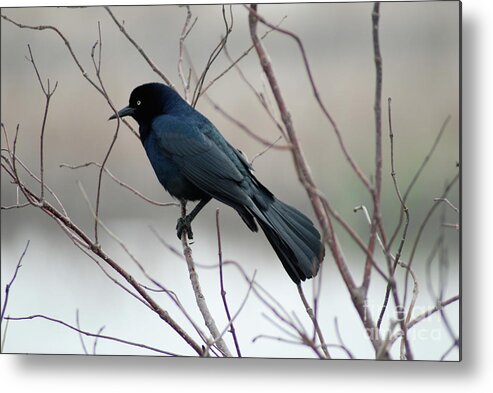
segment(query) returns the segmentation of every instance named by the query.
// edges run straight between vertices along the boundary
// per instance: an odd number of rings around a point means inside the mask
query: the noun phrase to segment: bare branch
[[[257,4],[252,4],[249,8],[249,20],[250,34],[262,67],[277,103],[282,119],[292,145],[292,152],[299,179],[304,186],[323,231],[325,240],[330,247],[337,266],[349,291],[354,305],[376,352],[378,352],[381,345],[380,335],[365,305],[365,299],[363,295],[358,289],[341,252],[338,243],[330,218],[326,213],[318,191],[295,132],[291,117],[283,98],[269,58],[262,44],[257,35],[257,25],[259,20],[271,28],[274,27],[257,14]],[[295,39],[300,47],[306,66],[307,62],[303,46],[299,38],[292,33],[279,28],[274,29],[288,35]],[[332,119],[319,99],[318,93],[312,79],[309,67],[306,67],[317,99],[328,119]],[[355,165],[351,158],[350,162]]]
[[[370,237],[368,247],[370,254],[374,252],[377,230],[380,224],[380,209],[381,199],[382,177],[382,131],[381,108],[382,84],[382,58],[380,50],[379,33],[380,3],[375,2],[372,13],[372,30],[374,58],[376,74],[374,106],[375,126],[375,184],[372,190],[373,204],[373,216],[370,231]],[[372,264],[370,258],[367,258],[363,276],[362,289],[367,293],[370,282]],[[388,273],[392,273],[391,269]]]
[[[410,193],[424,169],[434,152],[443,134],[446,129],[451,117],[452,116],[448,115],[442,125],[432,145],[430,150],[424,159],[414,176],[406,190],[403,197],[404,202],[405,200],[406,202]],[[390,248],[399,231],[402,224],[404,213],[401,209],[398,223],[389,242],[389,246]]]
[[[277,139],[264,149],[260,152],[255,155],[250,161],[250,166],[253,166],[253,164],[255,160],[263,155],[274,147],[278,141],[282,139],[282,136],[279,136]]]
[[[390,285],[391,291],[395,305],[396,312],[398,320],[397,321],[401,327],[401,331],[404,332],[403,338],[406,350],[406,357],[408,360],[412,360],[412,355],[409,343],[407,339],[405,321],[404,308],[401,307],[398,295],[396,283],[393,272],[391,276],[388,280],[388,285]],[[377,232],[376,238],[388,261],[395,261],[396,258],[391,254],[385,246],[385,240],[382,240]],[[369,225],[371,226],[371,219],[367,209],[365,206],[360,206],[354,210],[363,210]],[[413,306],[418,292],[417,289],[417,282],[415,279],[415,291],[413,291],[413,301],[411,307]],[[413,279],[417,278],[408,266],[401,262],[398,265],[408,269],[412,274]],[[382,348],[377,352],[381,354]],[[378,359],[380,355],[376,355]],[[385,345],[389,344],[386,338],[387,343]]]
[[[55,82],[55,86],[52,91],[50,88],[50,81],[51,80],[47,79],[47,88],[45,88],[35,62],[31,49],[30,45],[28,44],[29,57],[28,59],[31,63],[35,71],[42,90],[45,96],[46,101],[41,129],[40,140],[40,162],[41,194],[41,199],[44,199],[44,137],[47,118],[48,113],[49,109],[50,100],[52,96],[55,92],[59,82]]]
[[[254,47],[252,44],[248,49],[243,52],[237,59],[233,61],[229,56],[226,51],[226,45],[225,48],[225,53],[231,61],[231,64],[223,71],[217,76],[209,82],[207,86],[202,89],[202,95],[216,82],[221,78],[233,68],[237,66],[240,61],[247,56]],[[274,29],[270,29],[263,34],[260,38],[261,41],[270,34]],[[288,17],[284,16],[278,24],[277,27],[281,25],[283,21]]]
[[[354,355],[352,353],[344,343],[340,332],[337,318],[335,318],[334,321],[335,331],[339,342],[340,348],[344,350],[350,359],[354,359]]]
[[[218,248],[219,271],[220,279],[220,290],[221,296],[230,327],[230,331],[232,335],[234,343],[238,357],[242,357],[236,332],[233,324],[226,297],[226,292],[224,284],[223,271],[223,261],[222,254],[221,237],[220,228],[219,213],[219,209],[216,209],[216,225]]]
[[[412,328],[416,325],[447,306],[459,300],[461,296],[456,295],[444,301],[439,302],[436,306],[412,319],[407,325],[408,330]],[[391,337],[389,341],[391,346],[400,336],[400,334],[396,334]],[[454,345],[455,348],[455,342]]]
[[[118,115],[116,129],[107,151],[103,159],[98,176],[98,180],[95,212],[94,233],[96,245],[99,245],[98,233],[99,215],[101,199],[102,176],[103,174],[104,168],[109,158],[118,137],[120,126],[120,118]],[[98,81],[101,88],[102,94],[116,115],[118,113],[109,96],[106,90],[101,77],[101,63],[102,39],[100,23],[98,23],[98,38],[92,49],[91,56]],[[99,46],[99,59],[97,63],[95,59],[94,50],[96,46]]]
[[[447,357],[457,345],[457,344],[455,341],[440,358],[440,361],[444,361]]]
[[[16,209],[26,207],[32,205],[28,202],[25,202],[27,203],[13,205],[5,206],[1,206],[1,210],[5,210]]]
[[[399,266],[406,268],[408,272],[411,276],[413,280],[414,285],[413,286],[413,296],[410,304],[408,310],[405,320],[403,324],[401,324],[401,330],[403,326],[406,328],[402,332],[401,347],[400,351],[401,355],[400,356],[401,360],[409,359],[409,352],[410,346],[407,340],[407,336],[408,324],[418,297],[419,292],[419,288],[417,278],[415,274],[410,267],[402,262],[399,262]],[[403,315],[400,312],[399,316]]]
[[[408,263],[408,266],[411,267],[418,245],[421,239],[422,234],[426,226],[437,207],[438,207],[439,203],[435,202],[430,208],[427,213],[418,230],[411,252]],[[448,194],[451,189],[458,180],[459,178],[459,173],[457,173],[451,181],[446,185],[442,194],[440,198],[445,198]],[[405,284],[403,305],[404,303],[404,307],[406,303],[406,299],[408,280],[408,275],[406,275]]]
[[[30,177],[40,184],[41,184],[41,180],[27,167],[19,157],[18,155],[15,155],[15,163],[20,165],[26,172]],[[45,182],[44,187],[50,194],[55,200],[61,209],[63,214],[68,217],[68,215],[63,205],[58,197],[50,187],[49,187]],[[31,199],[28,203],[32,205],[36,205],[36,202],[32,200]],[[14,177],[18,179],[20,183],[20,180],[18,177],[18,173],[16,173]],[[14,183],[18,184],[15,180]],[[18,187],[17,191],[20,188]],[[17,200],[19,199],[17,196]],[[19,205],[19,203],[16,204]]]
[[[256,21],[258,21],[276,31],[289,36],[295,40],[300,50],[304,63],[307,75],[309,79],[311,87],[317,103],[332,127],[335,133],[342,151],[343,151],[345,157],[355,173],[360,179],[367,189],[371,191],[372,187],[367,177],[352,158],[346,147],[339,129],[337,125],[323,103],[316,84],[314,80],[305,50],[301,40],[297,35],[292,32],[272,24],[267,21],[257,13],[256,6],[255,4],[250,7],[244,5],[248,10],[250,15],[254,16]]]
[[[277,120],[272,112],[267,100],[266,101],[265,95],[255,89],[255,88],[245,75],[237,63],[235,66],[235,68],[240,77],[250,89],[262,106],[283,137],[288,141],[288,138],[284,129],[280,123]],[[226,45],[224,48],[224,52],[228,59],[232,62],[233,61],[229,54]]]
[[[97,344],[102,332],[105,328],[104,324],[101,328],[99,328],[97,333],[96,334],[97,337],[95,338],[93,346],[93,355],[96,355],[96,352]]]
[[[196,106],[198,100],[202,94],[202,89],[205,78],[210,68],[221,52],[226,44],[233,27],[233,17],[232,6],[230,3],[229,7],[230,19],[231,24],[230,25],[227,19],[225,9],[225,5],[222,5],[222,13],[223,19],[225,26],[225,35],[221,39],[219,43],[211,53],[204,69],[204,70],[198,79],[197,85],[196,85],[191,103],[192,107]]]
[[[107,227],[103,221],[99,221],[102,227],[111,238],[113,238],[136,265],[146,278],[152,283],[158,287],[161,291],[166,293],[191,324],[202,339],[207,343],[207,340],[204,334],[187,312],[175,294],[171,291],[167,289],[161,284],[147,273],[142,264],[130,251],[126,244],[114,233]],[[95,214],[85,191],[80,182],[79,181],[78,185],[89,208],[94,218]],[[139,284],[143,288],[147,288],[145,285]],[[157,232],[154,233],[160,238]]]
[[[291,148],[289,144],[285,145],[272,145],[272,142],[268,140],[254,132],[247,126],[243,123],[229,114],[218,104],[210,98],[208,94],[204,94],[204,96],[213,107],[216,110],[224,116],[224,117],[246,133],[255,140],[266,146],[270,147],[274,149],[283,150],[287,150]]]
[[[443,202],[447,204],[450,207],[458,214],[460,214],[459,211],[459,209],[454,205],[446,198],[434,198],[434,201],[437,202]]]
[[[255,281],[256,271],[255,271],[250,281],[249,282],[249,286],[245,295],[238,309],[228,322],[219,337],[212,342],[208,344],[208,348],[209,347],[214,344],[218,341],[218,339],[222,338],[227,331],[231,331],[230,327],[234,324],[233,323],[239,315],[243,309],[249,297],[253,287]],[[242,357],[240,352],[238,357]]]
[[[190,79],[186,77],[183,68],[184,42],[186,38],[193,28],[198,19],[197,16],[191,24],[190,23],[192,16],[191,10],[189,5],[185,5],[180,7],[185,7],[187,11],[187,15],[183,26],[179,41],[179,47],[178,68],[178,72],[184,91],[184,99],[189,103],[189,99],[188,95],[190,87]]]
[[[5,319],[16,321],[28,320],[37,319],[42,319],[57,323],[66,327],[83,335],[90,337],[94,337],[98,339],[103,339],[117,342],[128,345],[145,349],[158,353],[169,356],[178,356],[177,354],[170,352],[161,350],[144,344],[132,342],[127,340],[122,339],[105,335],[91,333],[87,331],[82,330],[63,321],[58,319],[53,318],[43,315],[35,314],[37,315],[33,315],[22,317],[8,317]]]
[[[15,21],[2,14],[1,17],[5,20],[15,25],[20,28],[24,29],[39,30],[51,30],[55,32],[63,41],[77,66],[84,77],[94,88],[102,94],[103,92],[89,76],[85,70],[82,66],[74,52],[70,43],[62,33],[56,27],[48,25],[44,25],[34,26],[22,24]]]
[[[317,335],[319,339],[321,347],[327,359],[332,359],[328,351],[323,334],[318,323],[318,321],[314,314],[312,309],[308,303],[303,291],[301,284],[297,285],[298,292],[306,311],[308,315],[312,321]]]
[[[22,29],[27,29],[40,31],[45,30],[50,30],[55,32],[64,43],[68,50],[70,55],[77,66],[82,75],[103,97],[107,98],[107,95],[102,88],[97,85],[96,81],[93,80],[82,66],[71,45],[67,38],[62,34],[60,30],[53,26],[49,25],[44,25],[34,26],[22,24],[15,21],[2,14],[1,17],[9,22]],[[128,123],[126,119],[120,119],[136,137],[139,137],[138,133],[134,130],[132,126]],[[114,109],[109,101],[110,108]],[[114,111],[115,115],[117,113],[115,109]]]
[[[114,15],[109,6],[104,7],[114,22],[122,33],[127,39],[138,51],[148,64],[153,71],[169,86],[174,89],[176,89],[174,85],[155,65],[145,52],[128,33],[122,24],[118,20]]]
[[[152,199],[144,195],[139,191],[133,187],[122,181],[112,174],[107,167],[103,167],[103,171],[111,177],[116,183],[130,191],[142,199],[154,205],[159,206],[165,207],[172,206],[179,206],[179,203],[175,202],[159,202]],[[64,163],[61,163],[59,166],[62,168],[77,169],[86,167],[94,165],[100,168],[103,166],[95,161],[91,161],[83,164],[76,165],[72,165]]]
[[[28,240],[24,249],[19,259],[17,264],[13,275],[10,281],[6,286],[5,291],[5,296],[0,316],[0,320],[1,322],[4,318],[8,302],[9,294],[10,294],[10,290],[14,282],[17,277],[18,272],[21,266],[22,261],[26,253],[30,243],[30,240]]]
[[[85,354],[88,355],[88,352],[83,338],[82,335],[80,328],[79,314],[79,310],[77,308],[76,313],[76,324],[78,333],[82,348]]]
[[[319,192],[319,195],[322,201],[326,214],[335,218],[335,219],[343,228],[355,242],[361,250],[372,261],[373,267],[386,282],[389,278],[378,265],[373,255],[369,251],[361,238],[349,224],[343,219],[339,213],[332,208],[329,202],[326,197]],[[364,206],[358,206],[353,209],[354,212],[356,212]]]
[[[444,301],[440,301],[436,306],[425,312],[412,319],[407,325],[409,329],[413,327],[417,324],[424,320],[438,311],[439,311],[445,307],[459,300],[460,298],[459,294],[454,296]]]
[[[232,355],[221,336],[214,319],[211,314],[208,307],[199,282],[197,273],[195,269],[192,251],[188,244],[186,231],[183,231],[181,239],[183,250],[183,254],[187,263],[190,278],[197,305],[203,317],[204,321],[219,349],[224,356],[228,357],[232,357]],[[182,218],[186,218],[186,202],[182,202]]]
[[[202,349],[174,320],[168,313],[157,304],[132,276],[128,273],[87,236],[83,231],[66,216],[61,213],[48,202],[46,200],[42,201],[16,177],[15,173],[14,163],[12,163],[12,173],[8,172],[17,183],[29,202],[30,200],[34,206],[38,207],[49,216],[53,218],[62,228],[72,234],[71,239],[78,238],[80,242],[96,256],[107,264],[117,273],[127,281],[139,294],[154,312],[177,333],[200,355],[202,355]],[[16,141],[14,141],[13,155],[15,158],[15,151]]]
[[[407,232],[409,225],[410,216],[409,215],[409,210],[401,194],[397,181],[394,159],[394,135],[392,126],[391,103],[391,99],[389,96],[388,101],[388,112],[389,132],[391,155],[391,174],[395,191],[401,205],[401,209],[405,214],[405,223],[403,232],[399,246],[390,275],[393,276],[395,272],[396,267],[399,263],[405,241],[406,241]],[[387,285],[384,301],[377,323],[377,327],[380,328],[387,306],[391,290],[390,281]]]

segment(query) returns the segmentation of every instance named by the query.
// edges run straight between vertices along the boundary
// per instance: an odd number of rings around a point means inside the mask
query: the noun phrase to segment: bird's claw
[[[184,232],[186,233],[189,240],[193,240],[193,233],[191,227],[191,222],[189,218],[187,217],[184,218],[182,217],[177,220],[176,231],[177,229],[177,236],[180,240]]]

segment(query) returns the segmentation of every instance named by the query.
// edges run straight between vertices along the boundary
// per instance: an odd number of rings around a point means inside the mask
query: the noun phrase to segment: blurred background
[[[459,157],[459,2],[386,3],[381,6],[380,35],[383,64],[384,188],[382,196],[382,215],[389,234],[396,227],[400,206],[393,188],[390,172],[386,100],[391,96],[397,175],[401,188],[405,190],[430,149],[447,115],[452,118],[433,156],[407,200],[411,218],[404,259],[408,257],[420,224],[447,182],[457,174]],[[57,194],[74,222],[89,233],[93,230],[93,218],[76,182],[80,181],[94,205],[98,171],[94,166],[75,170],[60,167],[60,163],[77,164],[102,161],[114,135],[115,123],[107,121],[111,111],[104,98],[83,78],[62,41],[51,31],[24,30],[1,20],[1,119],[12,141],[16,125],[20,125],[17,154],[34,172],[39,175],[39,137],[45,100],[27,55],[29,43],[43,80],[58,81],[58,88],[52,99],[45,137],[45,181]],[[32,207],[1,211],[1,295],[28,240],[30,245],[9,300],[7,313],[15,317],[41,313],[74,324],[78,309],[82,328],[95,332],[104,325],[104,333],[187,355],[194,355],[169,328],[105,277],[95,263],[79,251],[52,220]],[[349,151],[370,178],[374,170],[374,129],[373,106],[375,78],[371,30],[371,3],[345,3],[260,5],[259,12],[272,23],[279,23],[302,38],[321,97],[337,122]],[[273,32],[264,40],[307,158],[319,188],[365,240],[369,229],[362,213],[353,213],[355,205],[371,206],[371,199],[345,161],[333,132],[313,96],[295,41]],[[119,30],[102,7],[2,9],[2,14],[27,25],[54,25],[64,33],[87,72],[94,77],[90,51],[98,37],[98,21],[102,32],[102,77],[111,99],[118,108],[125,106],[134,86],[159,79]],[[174,231],[179,208],[152,206],[104,176],[101,203],[101,219],[123,241],[151,275],[178,295],[196,321],[200,321],[184,262],[161,244],[148,227],[152,226],[174,247],[181,248]],[[309,330],[310,325],[294,287],[263,235],[249,232],[235,212],[214,201],[194,221],[193,255],[200,265],[217,265],[215,210],[220,207],[224,259],[237,261],[280,301],[299,316]],[[112,11],[160,69],[180,89],[177,67],[179,38],[186,15],[185,7],[170,6],[112,7]],[[325,256],[319,317],[328,343],[338,343],[333,324],[336,317],[345,343],[359,359],[375,356],[331,256]],[[280,134],[250,89],[233,69],[207,90],[212,101],[267,140],[275,141]],[[18,353],[83,353],[78,334],[43,320],[9,322],[4,351]],[[106,167],[116,176],[156,201],[172,201],[155,177],[139,140],[123,127]],[[252,296],[235,323],[245,357],[312,357],[308,348],[264,339],[252,340],[260,334],[283,335],[263,315],[270,311]],[[297,178],[290,152],[271,149],[254,161],[255,174],[276,196],[314,218],[310,203]],[[225,30],[220,5],[190,7],[198,21],[185,42],[195,69],[200,73]],[[421,285],[415,315],[433,306],[439,275],[438,263],[427,269],[427,260],[440,231],[439,214],[435,214],[426,227],[414,264]],[[437,314],[411,332],[410,338],[416,359],[440,359],[452,342]],[[206,98],[201,98],[196,107],[215,124],[229,141],[251,158],[266,148],[218,112]],[[459,231],[446,227],[447,265],[442,276],[446,298],[459,292]],[[234,24],[227,49],[234,60],[251,46],[247,10],[241,5],[233,5]],[[217,269],[198,269],[209,305],[221,329],[226,323],[220,296]],[[224,273],[230,308],[237,310],[249,286],[235,268],[228,266]],[[274,103],[254,50],[238,64],[251,83]],[[340,228],[336,228],[355,279],[359,282],[365,258]],[[138,269],[116,243],[101,230],[102,246],[124,267],[138,276]],[[99,354],[151,354],[147,351],[100,340],[96,349]],[[383,299],[385,283],[373,274],[369,307],[376,319]],[[2,170],[1,206],[15,204],[16,190]],[[221,54],[210,69],[206,82],[220,74],[231,62]],[[455,333],[459,335],[459,307],[457,302],[446,311]],[[185,326],[185,321],[166,297],[154,295]],[[459,191],[456,185],[448,197],[458,207]],[[455,212],[447,209],[447,222],[459,222]],[[445,359],[458,360],[457,348]],[[345,353],[334,348],[333,356],[344,358]],[[311,294],[312,283],[307,283],[306,294]],[[398,358],[398,344],[391,353]]]

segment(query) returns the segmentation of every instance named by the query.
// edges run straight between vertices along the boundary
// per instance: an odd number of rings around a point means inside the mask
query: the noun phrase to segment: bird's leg
[[[188,215],[185,215],[186,211],[185,209],[186,201],[184,200],[181,201],[182,207],[182,216],[178,219],[176,227],[177,233],[178,238],[181,239],[183,232],[186,232],[189,239],[193,239],[193,233],[191,228],[191,224],[193,220],[206,204],[210,201],[211,197],[206,197],[200,201]]]

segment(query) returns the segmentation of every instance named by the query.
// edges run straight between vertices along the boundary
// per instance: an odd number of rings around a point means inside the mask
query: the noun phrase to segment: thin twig
[[[170,352],[161,350],[144,344],[132,342],[127,340],[122,339],[105,335],[91,333],[87,331],[82,330],[63,321],[58,319],[53,318],[43,315],[35,314],[37,315],[33,315],[22,317],[7,317],[8,320],[18,321],[27,320],[37,319],[37,318],[46,320],[57,323],[88,337],[94,337],[99,339],[103,339],[145,349],[158,353],[165,355],[172,356],[178,356],[177,354]]]
[[[50,88],[50,81],[51,80],[47,79],[47,88],[45,88],[35,62],[31,49],[30,45],[28,44],[29,57],[28,59],[31,63],[35,71],[42,90],[45,96],[45,106],[41,129],[40,138],[40,163],[41,195],[41,199],[44,200],[44,137],[50,101],[58,86],[58,80],[55,84],[55,86],[52,91]]]
[[[381,347],[377,353],[375,359],[378,360],[382,360],[385,353],[392,345],[395,340],[393,342],[392,340],[393,338],[397,339],[400,335],[392,336],[394,330],[398,323],[397,321],[393,320],[390,321],[390,326],[388,330],[384,341]]]
[[[375,242],[380,220],[381,190],[382,186],[382,127],[381,112],[382,84],[382,58],[380,50],[379,33],[380,3],[375,2],[372,13],[372,27],[373,47],[376,77],[375,88],[374,108],[375,126],[375,184],[372,189],[373,207],[373,216],[370,231],[370,237],[368,245],[368,250],[372,256],[375,248]],[[363,275],[363,281],[361,286],[366,295],[368,291],[370,283],[372,264],[370,258],[367,257]],[[389,274],[393,273],[389,265]]]
[[[451,304],[459,300],[461,296],[457,295],[456,295],[444,301],[439,302],[436,306],[412,319],[407,325],[409,330],[411,328],[420,322],[424,320],[438,311]]]
[[[449,114],[444,121],[428,153],[425,157],[406,190],[403,197],[403,201],[407,201],[409,195],[417,181],[434,152],[443,134],[446,129],[451,117]],[[390,239],[389,244],[389,248],[392,245],[401,227],[404,213],[401,209],[398,223]]]
[[[5,296],[0,316],[0,321],[3,321],[7,306],[8,302],[8,300],[11,288],[14,282],[17,277],[18,272],[21,266],[22,261],[26,253],[30,243],[30,240],[28,240],[24,249],[19,259],[17,264],[13,275],[10,281],[6,286],[5,291]]]
[[[229,7],[230,19],[231,24],[230,25],[227,19],[225,9],[225,5],[222,5],[222,13],[223,19],[225,26],[225,35],[221,39],[218,44],[211,53],[204,69],[204,70],[198,79],[193,95],[191,103],[192,108],[196,106],[198,100],[202,94],[202,88],[207,74],[210,68],[221,52],[226,44],[233,27],[234,18],[233,17],[232,6],[230,3]]]
[[[93,344],[93,355],[96,355],[96,352],[98,341],[100,337],[102,332],[105,328],[104,324],[100,329],[99,327],[97,334],[96,332],[96,337]]]
[[[51,30],[55,32],[63,41],[77,66],[84,77],[95,89],[102,93],[102,90],[96,84],[88,75],[82,66],[74,52],[70,43],[62,33],[56,27],[48,25],[44,25],[34,26],[22,24],[17,22],[2,14],[1,17],[7,21],[15,25],[20,28],[24,29],[39,30]]]
[[[443,202],[447,204],[449,206],[458,214],[460,214],[459,209],[454,205],[446,198],[434,198],[434,201],[437,202]]]
[[[189,276],[191,282],[197,305],[203,317],[205,324],[209,330],[214,340],[217,340],[216,344],[218,348],[225,357],[232,357],[232,355],[223,339],[220,337],[220,333],[216,325],[215,321],[210,312],[203,294],[195,267],[191,249],[188,244],[187,235],[187,231],[183,231],[181,238],[183,253],[188,266]],[[182,218],[186,218],[186,202],[182,200]]]
[[[257,283],[255,283],[253,290],[259,300],[267,306],[275,317],[289,328],[293,330],[297,334],[294,334],[284,327],[279,323],[267,315],[261,314],[278,329],[294,339],[300,339],[303,344],[311,348],[319,359],[324,359],[328,358],[323,353],[319,351],[319,346],[315,343],[315,339],[309,337],[295,313],[289,314],[280,302],[275,299],[267,290]],[[244,272],[240,269],[245,277],[247,278]]]
[[[399,263],[402,252],[406,239],[410,219],[409,210],[400,192],[399,186],[398,186],[395,168],[394,153],[394,135],[392,126],[391,103],[391,99],[389,96],[388,101],[388,111],[389,133],[390,142],[391,162],[391,174],[395,191],[401,206],[401,208],[405,215],[405,223],[403,232],[399,246],[395,257],[393,267],[390,273],[393,277],[396,267]],[[378,318],[377,327],[380,328],[387,306],[391,290],[390,281],[387,286],[383,304]]]
[[[138,190],[119,179],[114,175],[110,171],[107,167],[104,167],[103,171],[111,177],[116,183],[130,191],[142,199],[154,205],[163,207],[174,206],[181,206],[176,202],[159,202],[152,199],[144,195]],[[87,167],[92,165],[96,166],[100,168],[103,166],[95,161],[91,161],[83,164],[76,165],[72,165],[64,163],[60,163],[59,167],[63,168],[76,169]]]
[[[404,309],[404,307],[401,307],[399,299],[397,295],[397,285],[393,273],[387,281],[391,288],[391,295],[392,293],[398,319],[396,320],[400,325],[402,332],[406,332]],[[395,261],[395,258],[385,246],[385,241],[376,233],[376,239],[385,255],[388,261]],[[418,293],[416,277],[407,264],[400,262],[399,265],[407,269],[411,273],[415,283],[413,294],[413,300],[411,310],[414,305]],[[412,360],[412,355],[409,343],[407,339],[407,335],[404,335],[403,338],[405,345],[407,357],[408,360]],[[371,219],[367,208],[363,205],[353,209],[356,211],[361,209],[364,213],[368,223],[371,227]],[[377,352],[381,353],[382,348]]]
[[[222,115],[228,120],[234,124],[246,133],[255,140],[259,142],[265,146],[271,146],[272,142],[259,135],[253,131],[246,125],[242,122],[232,116],[228,113],[218,104],[213,100],[212,100],[208,94],[204,94],[204,96],[207,100],[213,107],[217,111]],[[276,145],[272,146],[273,149],[280,150],[288,150],[291,148],[289,144],[282,145]]]
[[[306,72],[315,98],[319,106],[335,132],[337,139],[346,159],[355,173],[362,182],[367,190],[371,191],[372,187],[370,182],[364,173],[356,163],[347,149],[342,137],[342,135],[335,121],[325,106],[320,95],[311,70],[304,46],[301,40],[297,35],[290,31],[286,30],[267,21],[262,16],[257,13],[257,6],[254,4],[249,7],[245,5],[249,12],[250,16],[255,18],[255,22],[259,21],[266,26],[270,28],[294,39],[298,46],[304,62]],[[269,83],[272,87],[270,79]],[[257,50],[258,45],[255,45]],[[265,75],[269,78],[268,74]]]
[[[95,244],[99,246],[98,231],[99,217],[101,198],[102,179],[104,168],[109,158],[118,137],[120,128],[120,117],[117,115],[117,123],[115,132],[103,160],[100,168],[98,178],[96,202],[95,215],[94,228]],[[115,114],[117,110],[110,99],[102,80],[101,75],[101,64],[102,42],[101,26],[98,21],[98,38],[92,49],[91,56],[96,73],[96,76],[102,91],[102,95],[103,95]],[[97,64],[95,60],[94,51],[96,46],[99,46],[99,58]]]
[[[30,177],[40,184],[41,184],[41,180],[34,174],[20,158],[16,154],[15,158],[15,162],[21,166],[27,173]],[[44,187],[50,194],[55,200],[61,209],[63,213],[67,218],[69,216],[68,215],[62,203],[58,197],[52,189],[45,182]],[[37,203],[33,201],[28,201],[32,205]],[[17,187],[17,194],[18,194],[19,187]],[[19,195],[17,195],[17,201],[19,199]],[[17,176],[18,179],[18,173],[16,176]]]
[[[178,69],[178,73],[183,86],[184,94],[184,98],[188,103],[189,101],[190,79],[186,77],[183,69],[183,65],[184,45],[185,40],[193,28],[198,19],[196,16],[194,20],[190,25],[190,23],[192,16],[191,10],[189,5],[179,6],[181,7],[185,7],[187,12],[186,18],[180,35],[179,44]]]
[[[312,309],[308,303],[304,294],[301,284],[297,285],[298,292],[307,313],[310,318],[311,319],[320,342],[321,347],[327,359],[332,359],[328,351],[326,343],[319,325],[318,321],[315,316]]]
[[[338,321],[337,317],[335,318],[334,319],[334,323],[336,335],[338,339],[340,347],[340,348],[344,350],[350,359],[354,359],[354,355],[353,354],[344,343],[339,328]]]
[[[440,221],[442,224],[440,229],[439,242],[439,287],[438,296],[436,297],[436,303],[440,304],[442,302],[446,287],[447,278],[447,274],[449,267],[448,250],[445,244],[445,228],[443,225],[446,215],[445,205],[443,205]],[[440,316],[447,332],[452,340],[454,346],[459,346],[459,338],[455,334],[443,308],[439,308]],[[431,274],[428,274],[429,285],[431,288]]]
[[[253,344],[254,343],[258,340],[263,339],[272,340],[287,344],[292,344],[302,346],[307,346],[307,344],[302,338],[294,340],[287,339],[282,337],[265,334],[259,334],[252,339]],[[318,357],[323,359],[323,355],[318,351],[318,347],[319,346],[315,345],[314,346],[310,348],[313,349],[315,353]],[[328,347],[340,347],[337,345],[331,344],[327,344]]]
[[[324,209],[327,215],[335,218],[335,219],[343,228],[356,243],[360,248],[363,253],[369,258],[370,258],[373,264],[373,267],[382,278],[384,280],[388,282],[389,278],[386,274],[378,265],[375,259],[374,255],[370,254],[370,253],[360,236],[356,232],[341,216],[336,210],[332,208],[329,202],[326,197],[319,193],[323,203]],[[358,211],[360,207],[356,207],[352,210],[355,212]]]
[[[79,316],[79,311],[77,308],[76,313],[76,323],[78,334],[84,354],[88,355],[88,353],[81,331]]]
[[[249,54],[254,47],[254,45],[252,45],[247,49],[235,60],[231,60],[231,64],[223,71],[217,76],[210,81],[207,86],[202,89],[202,95],[215,83],[240,62],[244,58]],[[268,29],[260,38],[261,41],[268,36],[275,29]],[[278,24],[277,27],[281,25],[283,21],[288,17],[284,16]],[[226,53],[225,49],[225,54],[230,58]]]
[[[2,129],[5,140],[5,144],[7,152],[11,151],[8,135],[6,127],[4,123],[2,121],[0,124],[0,128]],[[2,150],[3,152],[3,149]]]
[[[265,97],[267,96],[258,91],[248,79],[243,72],[238,64],[236,64],[235,68],[237,72],[240,77],[250,89],[262,106],[269,117],[275,125],[283,137],[288,140],[286,133],[282,126],[273,114],[268,102]],[[225,44],[224,52],[229,61],[233,63],[233,61],[227,49],[227,47]]]
[[[137,49],[140,54],[145,60],[153,71],[169,86],[175,90],[175,85],[165,76],[148,56],[146,53],[136,42],[128,33],[122,24],[120,23],[111,10],[109,6],[104,6],[105,9],[108,13],[121,32],[133,46]]]
[[[95,256],[84,246],[83,242],[79,241],[73,236],[70,233],[67,229],[61,226],[64,231],[67,235],[73,242],[76,247],[80,250],[88,257],[96,263],[96,264],[107,278],[109,278],[112,282],[130,295],[152,311],[154,311],[150,305],[141,297],[137,294],[133,292],[122,283],[112,276],[109,273]]]
[[[202,96],[204,96],[214,109],[224,116],[227,120],[231,122],[250,136],[255,140],[259,142],[265,146],[270,146],[271,142],[254,132],[246,125],[228,113],[216,102],[206,93],[202,90]],[[192,64],[190,55],[185,46],[184,51],[190,66],[191,75],[193,75],[198,84],[198,76],[196,71]],[[291,148],[289,144],[287,145],[276,145],[272,146],[273,149],[286,150]]]
[[[268,146],[260,152],[255,155],[250,161],[250,163],[249,163],[252,168],[254,161],[263,155],[274,147],[278,141],[282,139],[282,135],[280,135],[280,136]]]
[[[216,225],[218,248],[219,271],[220,279],[220,290],[221,296],[230,327],[230,331],[232,335],[234,343],[238,357],[242,357],[237,336],[236,331],[233,324],[226,297],[226,292],[224,284],[223,269],[222,247],[221,242],[220,224],[219,217],[219,208],[216,211]]]
[[[406,268],[413,280],[414,285],[413,286],[413,296],[411,301],[403,324],[401,324],[401,329],[403,325],[406,329],[402,332],[401,347],[400,351],[401,355],[400,356],[401,360],[409,359],[409,355],[408,348],[409,344],[407,344],[407,336],[408,324],[416,303],[419,292],[419,288],[417,279],[416,275],[410,267],[403,262],[399,262],[399,266]]]
[[[13,205],[5,206],[1,206],[1,210],[5,210],[16,209],[26,207],[31,205],[31,203],[27,202],[26,203]]]
[[[440,303],[431,309],[419,315],[410,321],[407,325],[408,330],[412,328],[416,325],[447,306],[459,300],[461,296],[456,295]],[[389,341],[390,345],[391,345],[400,337],[400,333],[391,337]],[[455,342],[454,345],[455,347]]]
[[[438,207],[439,203],[435,202],[430,208],[427,213],[418,230],[411,252],[408,263],[408,266],[411,267],[416,251],[422,235],[426,226],[437,207]],[[445,187],[440,198],[445,198],[448,194],[451,189],[458,180],[459,178],[459,172],[454,177]],[[403,305],[406,305],[407,296],[408,276],[406,273],[405,283]]]
[[[228,322],[227,324],[221,333],[219,337],[212,342],[208,343],[208,347],[209,347],[217,342],[217,340],[223,337],[227,331],[230,331],[230,328],[243,309],[249,297],[253,287],[255,281],[256,271],[254,271],[254,273],[249,283],[249,286],[245,295],[238,309]],[[238,357],[242,357],[240,353]]]
[[[457,345],[455,342],[446,350],[446,352],[441,356],[440,361],[444,361],[446,358],[452,351]]]

